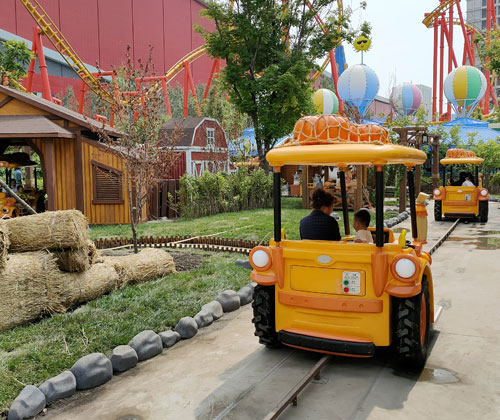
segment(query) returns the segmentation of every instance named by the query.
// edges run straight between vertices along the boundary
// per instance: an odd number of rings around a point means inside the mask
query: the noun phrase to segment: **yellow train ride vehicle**
[[[6,193],[0,192],[0,219],[6,219],[18,216],[18,210],[16,206],[16,200],[11,197],[7,197]]]
[[[376,136],[358,137],[335,129],[326,116],[302,118],[295,126],[293,137],[284,146],[271,150],[266,157],[274,172],[274,237],[267,246],[257,246],[251,252],[249,258],[252,268],[251,279],[256,282],[253,305],[255,333],[261,343],[271,348],[283,345],[322,353],[363,357],[373,356],[377,347],[393,346],[398,364],[418,368],[424,366],[428,350],[430,325],[434,322],[433,285],[430,256],[422,250],[422,244],[417,239],[414,175],[413,167],[426,161],[426,154],[419,150],[391,144],[386,136],[381,138],[378,126]],[[350,164],[374,166],[376,173],[376,227],[372,228],[374,243],[355,243],[351,241],[287,240],[281,226],[280,169],[285,165],[339,166],[345,229],[346,235],[350,233],[346,202],[345,174],[343,170]],[[413,241],[406,241],[403,234],[396,241],[392,230],[383,227],[384,167],[389,164],[405,164],[408,170]]]
[[[448,149],[445,159],[439,160],[443,167],[443,185],[433,191],[434,205],[434,217],[436,221],[440,221],[444,218],[472,218],[484,223],[488,221],[488,190],[479,185],[479,165],[483,162],[482,158],[476,156],[474,152],[461,149]],[[450,179],[453,179],[453,169],[454,165],[475,165],[475,179],[471,180],[474,186],[452,185],[447,185],[447,167],[450,166]]]

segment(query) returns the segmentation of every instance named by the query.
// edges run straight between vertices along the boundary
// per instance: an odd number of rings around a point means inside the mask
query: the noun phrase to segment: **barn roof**
[[[86,117],[74,111],[32,94],[23,92],[9,87],[0,85],[0,92],[13,98],[37,108],[41,109],[56,116],[92,130],[101,129],[103,128],[103,124],[95,120]],[[116,130],[108,125],[104,125],[104,130],[108,135],[116,137],[121,137],[124,135],[120,131]]]
[[[174,130],[183,130],[183,134],[176,142],[176,146],[191,146],[193,139],[195,130],[202,121],[207,118],[201,117],[190,117],[185,119],[181,118],[172,118],[165,123],[160,130],[159,134],[161,138],[162,136],[169,137]]]

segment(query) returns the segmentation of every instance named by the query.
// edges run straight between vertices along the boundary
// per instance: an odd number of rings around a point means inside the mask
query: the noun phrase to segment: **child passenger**
[[[356,230],[356,234],[354,242],[359,243],[373,243],[373,240],[371,232],[367,230],[370,223],[371,216],[367,209],[360,209],[354,213],[353,224],[354,229]]]

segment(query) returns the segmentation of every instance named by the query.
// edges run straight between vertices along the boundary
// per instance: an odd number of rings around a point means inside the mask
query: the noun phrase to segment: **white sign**
[[[360,272],[356,272],[344,271],[342,277],[342,289],[343,293],[350,294],[361,294],[361,276]]]

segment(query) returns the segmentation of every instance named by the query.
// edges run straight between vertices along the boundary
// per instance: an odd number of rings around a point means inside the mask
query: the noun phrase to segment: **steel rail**
[[[454,230],[460,221],[458,218],[446,232],[432,247],[429,251],[428,253],[431,255],[442,245],[451,234]]]
[[[298,394],[314,379],[320,379],[320,370],[329,362],[331,355],[324,355],[303,378],[299,381],[270,413],[263,418],[263,420],[273,420],[279,417],[280,414],[291,404],[294,406],[296,406],[298,402]]]

